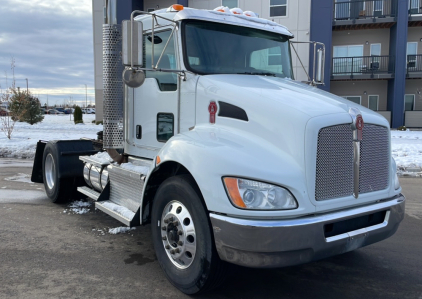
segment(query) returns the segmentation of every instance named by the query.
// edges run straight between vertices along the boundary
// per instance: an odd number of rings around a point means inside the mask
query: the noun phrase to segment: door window
[[[231,9],[232,8],[237,8],[238,6],[238,0],[222,0],[222,6],[225,6]]]
[[[174,136],[174,115],[171,113],[158,113],[157,116],[157,140],[160,142],[165,142]]]
[[[156,71],[145,71],[146,78],[155,78],[159,87],[160,91],[173,91],[177,90],[177,74],[173,73]],[[170,40],[164,53],[158,65],[158,69],[177,69],[174,38],[174,34]],[[154,65],[156,65],[161,54],[170,36],[171,32],[170,29],[166,31],[160,32],[154,34]],[[144,64],[147,68],[151,68],[152,44],[152,34],[148,34],[144,36],[145,51],[144,60]]]
[[[410,111],[414,110],[415,95],[405,95],[405,111]]]
[[[353,73],[360,72],[362,68],[363,45],[351,45],[349,46],[334,46],[333,57],[334,57],[333,64],[333,73],[336,74],[346,73],[355,72]]]
[[[407,66],[409,70],[415,69],[417,65],[417,48],[418,44],[415,42],[408,42],[407,45]]]
[[[378,95],[370,95],[368,98],[368,108],[374,111],[378,111],[379,97]]]
[[[350,1],[348,0],[336,0],[335,7],[335,18],[338,19],[348,19],[350,16]]]
[[[361,97],[359,96],[345,96],[344,98],[357,104],[361,104]]]
[[[386,0],[375,0],[374,3],[374,16],[379,17],[377,16],[382,16],[383,14],[383,2]]]

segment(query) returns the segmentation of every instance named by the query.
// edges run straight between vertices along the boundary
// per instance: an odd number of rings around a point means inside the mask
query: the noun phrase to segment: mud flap
[[[36,151],[34,161],[31,178],[31,181],[37,183],[43,183],[42,164],[42,160],[44,149],[46,145],[47,141],[41,141],[41,140],[37,142],[37,144]]]

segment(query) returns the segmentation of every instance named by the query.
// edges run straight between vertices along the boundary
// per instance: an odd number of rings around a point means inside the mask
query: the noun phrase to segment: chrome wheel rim
[[[177,201],[171,201],[164,208],[161,219],[161,236],[164,249],[171,262],[179,269],[187,269],[192,263],[196,253],[196,240],[195,227],[190,213],[186,207],[181,203]]]
[[[55,185],[56,169],[53,156],[51,155],[53,154],[48,154],[45,160],[45,177],[47,186],[50,190],[53,189],[54,185]]]

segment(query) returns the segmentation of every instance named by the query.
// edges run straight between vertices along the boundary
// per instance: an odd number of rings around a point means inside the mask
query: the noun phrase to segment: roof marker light
[[[243,10],[239,8],[233,8],[229,10],[234,14],[238,15],[242,15],[243,14]]]
[[[255,18],[259,16],[254,12],[250,11],[246,11],[242,13],[244,14],[244,15],[249,17],[253,17]]]
[[[177,11],[182,11],[184,8],[184,6],[179,4],[174,4],[172,5],[172,9],[173,9]]]
[[[216,8],[215,7],[214,11],[217,11],[225,13],[231,13],[230,9],[228,7],[222,6],[220,6]]]

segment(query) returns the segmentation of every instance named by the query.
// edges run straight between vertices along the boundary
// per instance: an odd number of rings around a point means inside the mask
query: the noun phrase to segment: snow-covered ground
[[[401,175],[422,176],[422,131],[391,131],[392,145],[392,155],[396,162],[398,169],[398,174]]]
[[[35,154],[36,143],[39,140],[70,139],[78,139],[82,137],[86,137],[95,139],[98,136],[95,134],[103,129],[103,125],[96,125],[91,122],[95,119],[95,115],[83,114],[84,124],[75,125],[68,115],[45,115],[44,121],[38,124],[32,125],[25,123],[16,123],[11,140],[7,139],[3,132],[0,132],[0,157],[17,158],[25,158],[32,159]],[[392,154],[398,166],[398,173],[401,175],[409,175],[422,176],[422,131],[391,131],[392,141]]]
[[[94,114],[84,114],[83,117],[84,123],[75,125],[72,116],[72,120],[70,120],[70,115],[46,115],[42,122],[31,126],[30,124],[23,122],[16,122],[12,135],[12,137],[9,141],[4,132],[0,131],[0,157],[17,158],[25,158],[32,159],[35,154],[36,144],[39,140],[72,139],[77,139],[84,137],[96,139],[96,133],[104,128],[102,125],[96,125],[91,122],[96,119]]]

